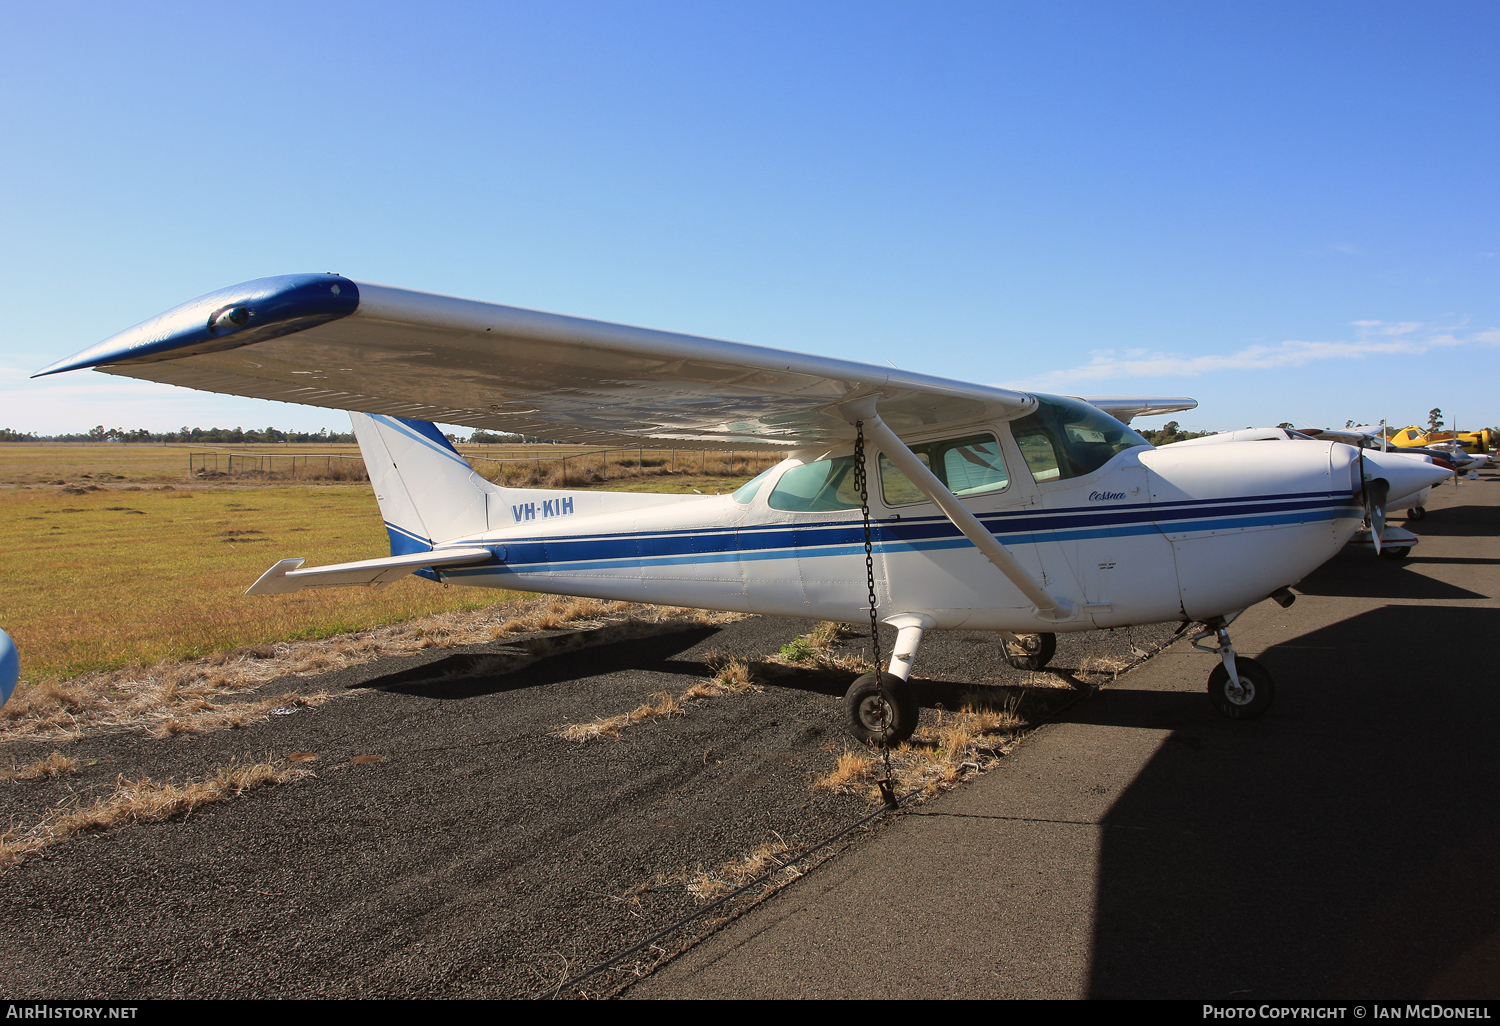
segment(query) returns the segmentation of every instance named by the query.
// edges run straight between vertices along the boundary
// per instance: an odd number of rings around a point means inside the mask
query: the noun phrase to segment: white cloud
[[[1089,364],[1055,371],[1028,381],[1010,383],[1003,387],[1046,390],[1086,382],[1128,378],[1196,377],[1221,371],[1262,370],[1301,366],[1320,360],[1361,360],[1380,355],[1421,355],[1433,350],[1471,345],[1500,346],[1500,329],[1458,334],[1453,329],[1428,327],[1419,322],[1386,322],[1369,320],[1354,322],[1359,338],[1339,341],[1309,341],[1289,340],[1274,344],[1257,344],[1229,353],[1189,355],[1141,350],[1095,350]]]

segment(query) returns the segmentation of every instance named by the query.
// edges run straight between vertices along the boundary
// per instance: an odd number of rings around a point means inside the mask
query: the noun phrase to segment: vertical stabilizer
[[[353,412],[349,414],[390,538],[392,556],[431,550],[434,544],[484,532],[487,528],[486,494],[496,488],[478,475],[431,422]]]

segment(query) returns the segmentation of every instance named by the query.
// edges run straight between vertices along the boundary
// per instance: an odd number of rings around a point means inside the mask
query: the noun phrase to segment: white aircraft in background
[[[1386,525],[1386,518],[1392,511],[1409,510],[1408,519],[1423,520],[1433,484],[1432,473],[1407,474],[1405,470],[1410,461],[1422,462],[1436,470],[1451,472],[1435,466],[1431,456],[1398,450],[1382,451],[1373,447],[1382,429],[1378,427],[1358,428],[1344,430],[1320,429],[1299,430],[1280,427],[1265,427],[1223,432],[1167,444],[1164,448],[1261,441],[1340,442],[1358,448],[1367,490],[1376,492],[1376,501],[1363,503],[1371,510],[1364,522],[1351,538],[1348,544],[1371,547],[1382,557],[1395,560],[1405,559],[1420,540],[1419,536],[1402,528]]]
[[[1176,620],[1202,623],[1221,660],[1207,681],[1216,709],[1235,719],[1260,715],[1272,702],[1274,682],[1254,660],[1236,657],[1227,628],[1246,607],[1270,597],[1290,605],[1291,586],[1338,551],[1381,500],[1363,476],[1359,450],[1339,443],[1153,448],[1125,424],[1134,415],[1192,409],[1193,399],[1067,398],[976,385],[900,370],[351,281],[337,275],[303,274],[249,281],[193,300],[38,372],[48,374],[84,368],[212,391],[349,410],[390,537],[390,557],[302,569],[302,558],[280,560],[249,591],[267,595],[311,587],[384,583],[410,573],[451,583],[842,621],[882,618],[899,632],[887,670],[856,679],[845,699],[850,728],[865,741],[892,743],[911,735],[919,710],[907,681],[925,631],[993,630],[1009,643],[1001,652],[1038,668],[1052,656],[1056,633]],[[474,473],[432,422],[459,424],[589,444],[780,448],[787,458],[728,496],[695,496],[500,487]],[[1409,460],[1400,485],[1413,491],[1436,476]]]

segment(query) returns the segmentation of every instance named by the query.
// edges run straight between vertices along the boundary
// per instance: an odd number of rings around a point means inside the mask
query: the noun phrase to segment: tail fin
[[[349,413],[390,539],[392,556],[432,550],[434,544],[482,532],[487,529],[487,493],[497,489],[478,475],[431,422],[353,412]]]

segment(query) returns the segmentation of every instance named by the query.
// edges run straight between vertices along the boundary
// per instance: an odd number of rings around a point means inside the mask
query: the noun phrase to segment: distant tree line
[[[298,443],[353,443],[357,440],[353,432],[339,432],[323,429],[317,432],[302,432],[268,427],[263,429],[225,428],[191,428],[184,426],[179,431],[153,432],[143,428],[131,430],[99,425],[85,432],[45,435],[6,428],[0,429],[0,442],[82,442],[221,444],[265,443],[293,442]],[[450,441],[480,444],[517,444],[549,441],[538,437],[476,429],[467,440],[451,433],[445,435]]]
[[[1171,443],[1204,436],[1214,432],[1199,432],[1183,431],[1177,421],[1169,421],[1158,429],[1140,429],[1136,432],[1154,446],[1166,445]]]
[[[330,432],[326,428],[316,432],[302,432],[268,427],[263,429],[223,428],[191,428],[184,426],[179,431],[153,432],[143,428],[129,430],[116,427],[109,428],[99,425],[85,432],[45,435],[18,432],[8,428],[0,430],[0,442],[81,442],[229,444],[281,442],[314,443],[351,443],[356,440],[353,432]]]

